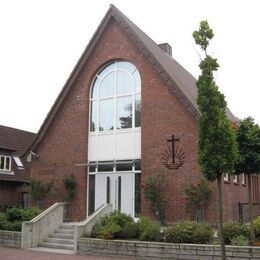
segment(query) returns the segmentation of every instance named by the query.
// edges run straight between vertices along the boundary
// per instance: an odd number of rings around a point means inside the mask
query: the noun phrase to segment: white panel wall
[[[97,134],[99,135],[91,134],[89,136],[88,159],[89,161],[116,160],[124,159],[141,158],[141,129],[134,129],[136,130],[131,129],[130,131],[120,131],[107,133]]]
[[[88,147],[88,160],[91,161],[95,161],[97,157],[97,153],[96,136],[90,135],[89,134]]]
[[[99,161],[106,160],[110,160],[113,158],[114,150],[114,137],[113,132],[112,134],[108,134],[102,135],[97,136],[97,160],[101,160]]]
[[[115,138],[116,140],[115,145],[115,158],[118,159],[131,159],[133,155],[133,145],[132,136],[132,132],[128,132],[126,133],[122,132],[120,133],[116,133]]]
[[[137,158],[141,158],[141,131],[135,131],[134,134],[134,157]]]

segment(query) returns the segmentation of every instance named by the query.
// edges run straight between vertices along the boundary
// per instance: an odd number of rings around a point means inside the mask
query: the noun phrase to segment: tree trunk
[[[252,246],[254,241],[254,236],[253,219],[253,213],[252,196],[252,179],[250,174],[247,175],[248,179],[248,192],[249,208],[249,214],[250,230],[250,234],[249,245]]]
[[[224,240],[223,231],[223,216],[222,199],[222,173],[217,179],[217,203],[218,221],[218,235],[220,240],[221,248],[222,260],[225,260],[226,258],[225,244]]]

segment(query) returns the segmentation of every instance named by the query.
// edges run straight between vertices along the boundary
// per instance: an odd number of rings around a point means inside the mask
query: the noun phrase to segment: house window
[[[224,176],[224,182],[230,182],[230,175],[227,173],[225,173]]]
[[[105,161],[90,161],[88,165],[90,175],[91,174],[92,174],[104,172],[108,173],[111,172],[124,172],[122,171],[129,172],[137,172],[141,171],[141,161],[142,160],[138,159],[129,160],[125,160]]]
[[[234,175],[234,184],[239,184],[239,175]]]
[[[246,185],[246,177],[244,173],[241,175],[242,180],[241,178],[241,181],[242,185]]]
[[[24,167],[22,162],[18,156],[13,156],[13,158],[15,162],[18,167],[18,168],[22,168],[23,170]]]
[[[10,156],[6,156],[0,155],[0,170],[7,171],[11,171],[11,158]]]
[[[141,80],[140,75],[136,67],[132,64],[126,61],[116,61],[104,66],[96,76],[92,84],[91,101],[90,107],[91,111],[90,120],[90,132],[100,131],[100,132],[134,128],[141,127]]]

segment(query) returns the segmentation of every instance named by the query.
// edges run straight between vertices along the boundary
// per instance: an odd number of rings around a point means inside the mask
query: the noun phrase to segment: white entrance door
[[[96,173],[95,192],[95,209],[99,208],[99,207],[105,203],[111,203],[113,206],[113,210],[118,210],[129,215],[134,216],[134,203],[133,198],[134,200],[133,179],[133,173],[122,172],[124,173]]]

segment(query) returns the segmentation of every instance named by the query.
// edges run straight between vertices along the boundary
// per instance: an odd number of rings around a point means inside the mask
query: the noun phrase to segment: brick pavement
[[[36,251],[17,249],[14,248],[0,247],[0,260],[111,260],[116,259],[114,260],[123,259],[132,259],[134,258],[118,257],[94,256],[89,256],[71,255],[67,255],[63,254],[46,252]]]

